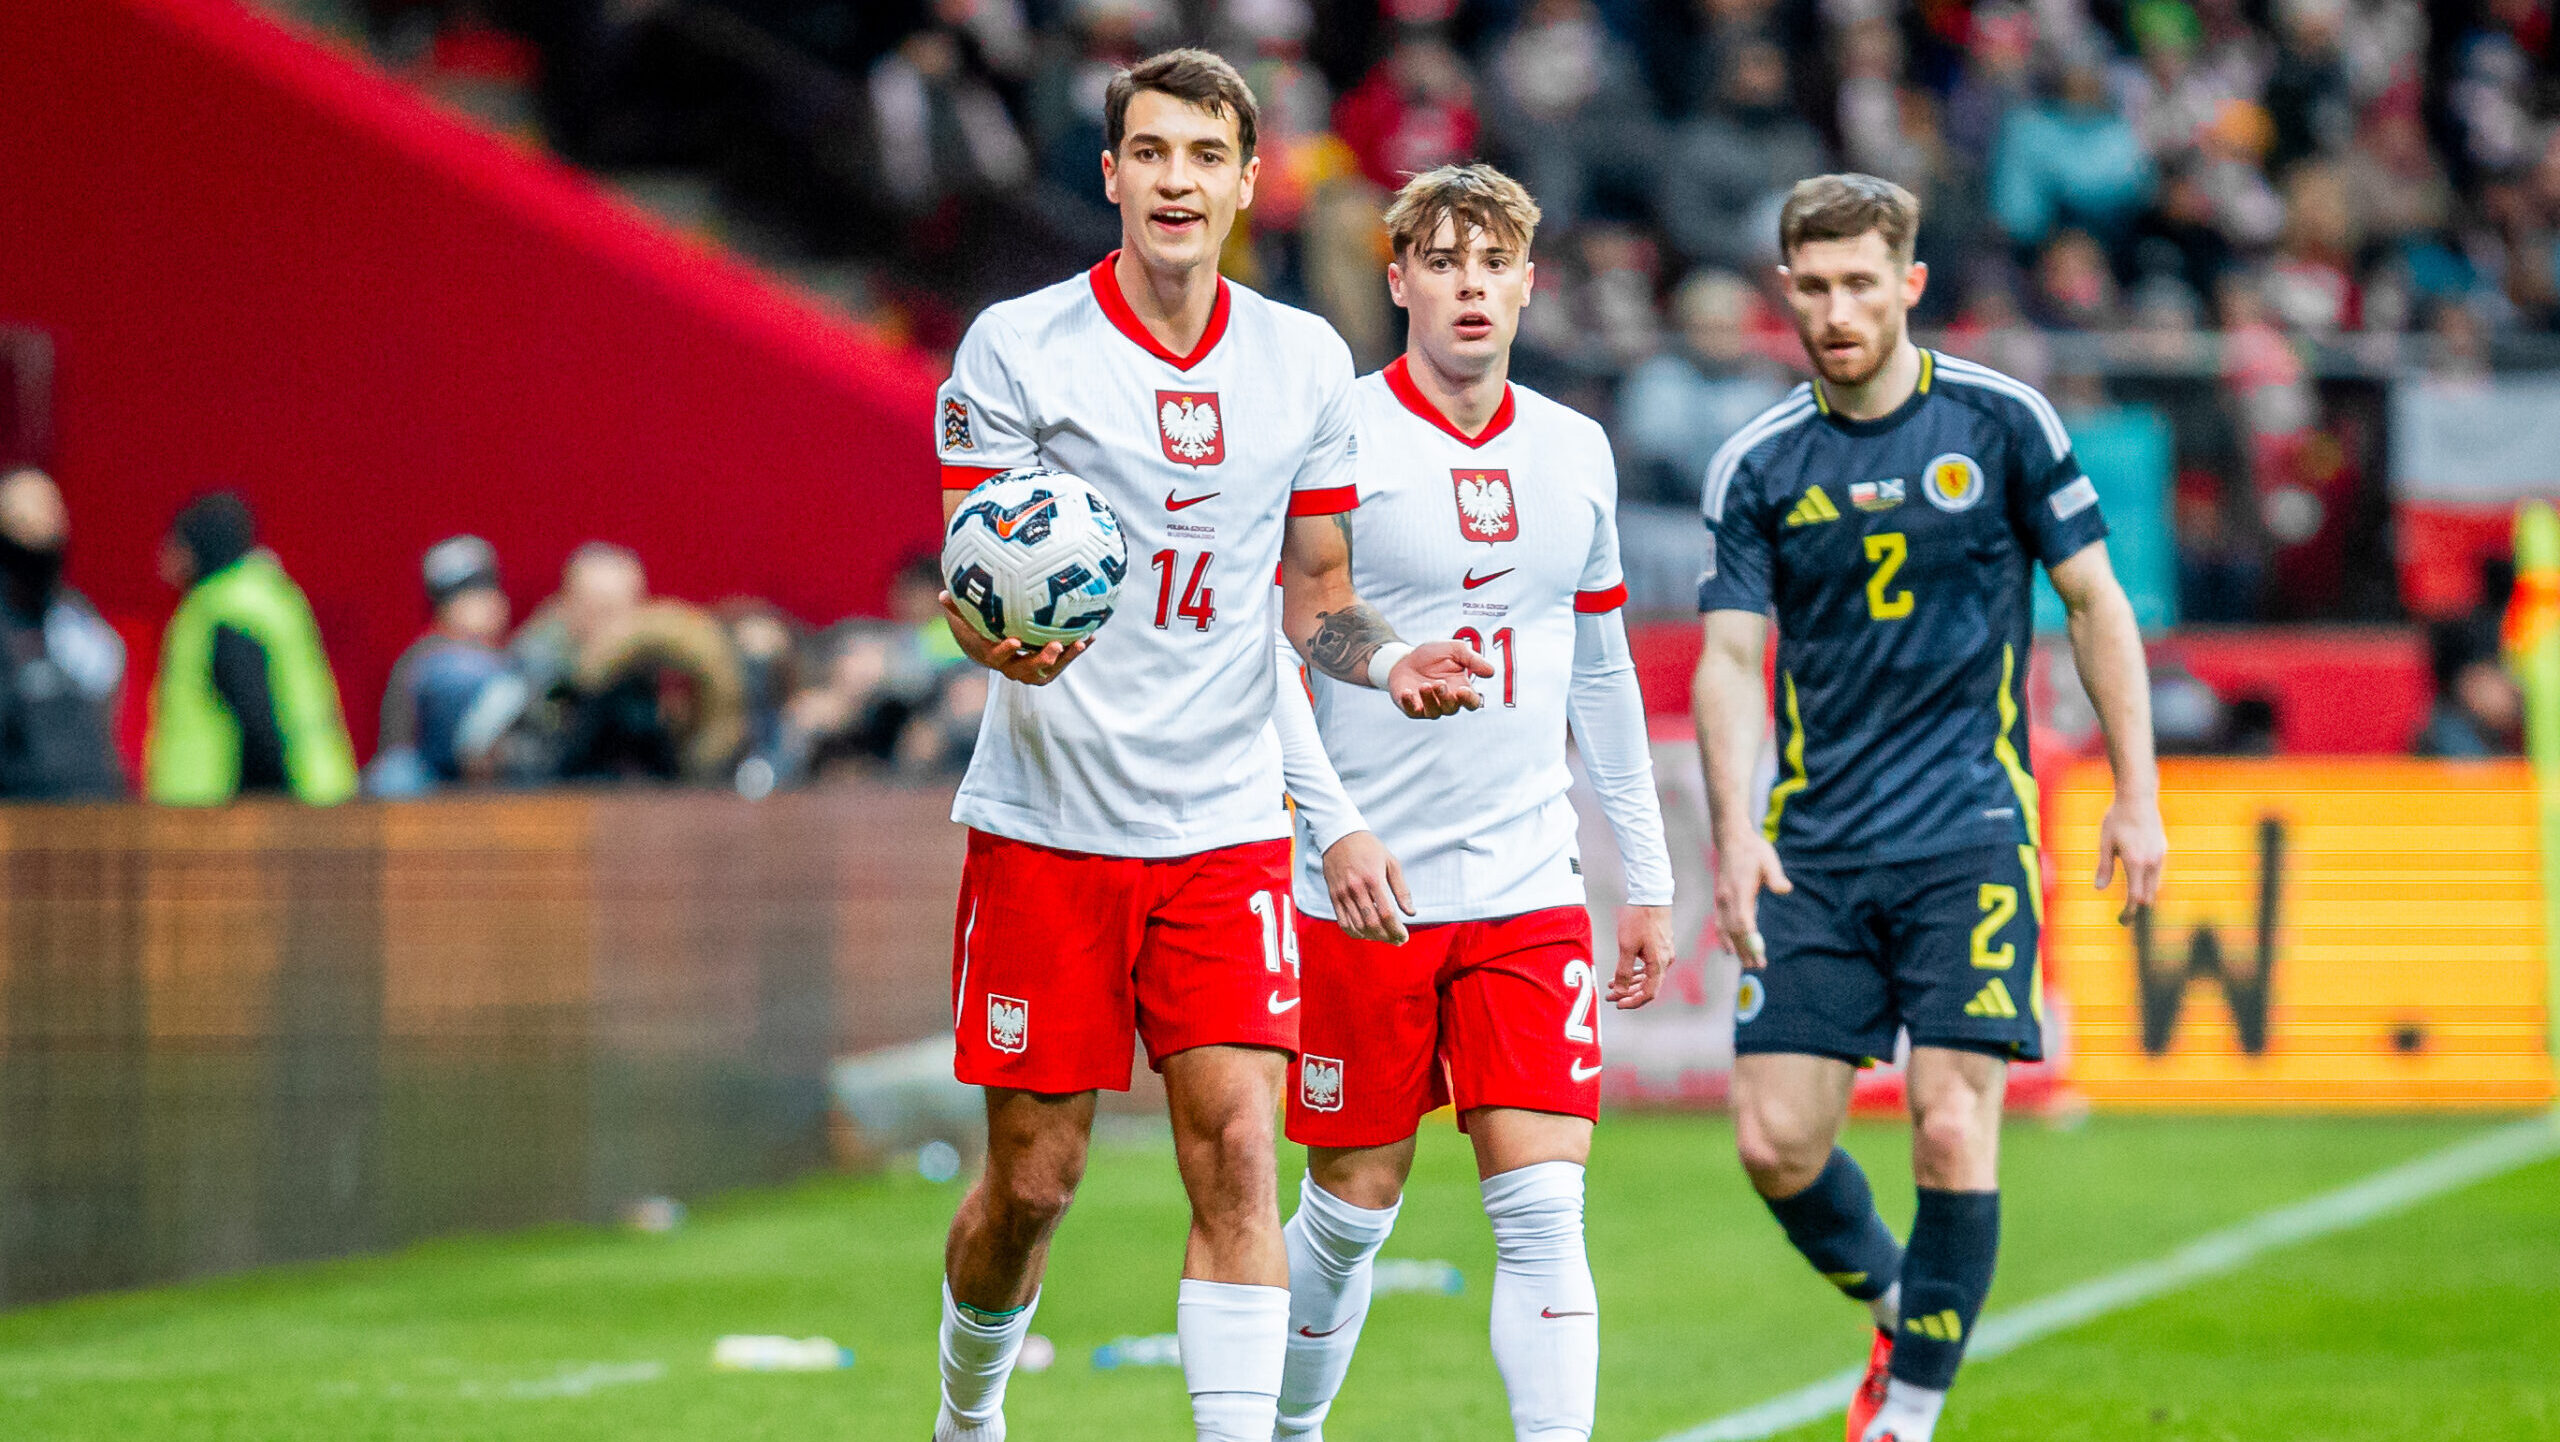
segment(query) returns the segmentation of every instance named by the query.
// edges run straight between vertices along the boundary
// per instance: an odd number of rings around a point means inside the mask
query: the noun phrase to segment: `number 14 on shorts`
[[[1275,1016],[1297,1007],[1300,1000],[1295,986],[1301,970],[1299,946],[1295,924],[1293,900],[1287,893],[1264,890],[1253,893],[1248,904],[1259,922],[1267,973],[1280,974],[1285,966],[1293,984],[1285,997],[1282,990],[1274,990],[1266,1002],[1267,1010]]]

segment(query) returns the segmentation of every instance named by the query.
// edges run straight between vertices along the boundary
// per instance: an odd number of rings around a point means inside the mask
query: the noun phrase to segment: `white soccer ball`
[[[1087,482],[1063,471],[1026,466],[991,477],[969,492],[947,526],[941,564],[947,587],[963,617],[989,639],[1013,637],[1034,650],[1053,641],[1070,644],[1093,634],[1112,614],[1128,566],[1126,542],[1116,513]]]

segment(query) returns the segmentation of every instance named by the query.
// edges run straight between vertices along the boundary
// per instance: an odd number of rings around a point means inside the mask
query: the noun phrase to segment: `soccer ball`
[[[1034,650],[1053,641],[1070,644],[1091,635],[1111,617],[1127,567],[1127,548],[1117,514],[1086,481],[1065,472],[1042,467],[1022,467],[986,479],[966,496],[947,527],[941,565],[948,589],[963,618],[990,640],[1011,636]]]

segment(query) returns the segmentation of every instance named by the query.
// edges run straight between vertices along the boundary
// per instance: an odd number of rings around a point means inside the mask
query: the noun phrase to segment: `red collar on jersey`
[[[1400,355],[1385,368],[1383,373],[1391,392],[1410,411],[1471,448],[1480,448],[1505,432],[1515,419],[1516,405],[1512,387],[1506,381],[1502,398],[1493,415],[1480,434],[1470,437],[1457,427],[1413,382],[1408,372],[1407,357]]]
[[[1179,370],[1188,370],[1207,356],[1217,345],[1227,329],[1231,304],[1230,288],[1224,276],[1219,276],[1213,309],[1201,339],[1188,356],[1175,355],[1144,327],[1120,288],[1113,269],[1121,252],[1115,249],[1088,273],[1092,288],[1103,313],[1129,340]]]

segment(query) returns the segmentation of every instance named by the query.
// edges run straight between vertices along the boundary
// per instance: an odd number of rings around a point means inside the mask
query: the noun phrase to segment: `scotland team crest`
[[[1921,485],[1923,495],[1931,505],[1945,512],[1954,513],[1968,510],[1980,501],[1985,491],[1983,472],[1976,461],[1960,452],[1941,455],[1930,461],[1923,474]]]
[[[1508,542],[1519,537],[1519,524],[1512,486],[1506,469],[1452,469],[1459,529],[1466,540],[1488,543]]]
[[[1320,1112],[1339,1112],[1344,1104],[1343,1061],[1309,1054],[1301,1058],[1301,1102],[1308,1110]]]
[[[1747,1024],[1756,1019],[1764,1007],[1766,999],[1766,983],[1758,972],[1742,971],[1737,984],[1735,1018],[1738,1023]]]
[[[1001,1053],[1020,1054],[1027,1049],[1028,1005],[1027,1000],[997,995],[990,993],[988,997],[988,1044]]]
[[[1160,441],[1167,459],[1196,468],[1218,464],[1224,460],[1224,434],[1218,398],[1214,392],[1159,391],[1155,392]]]

